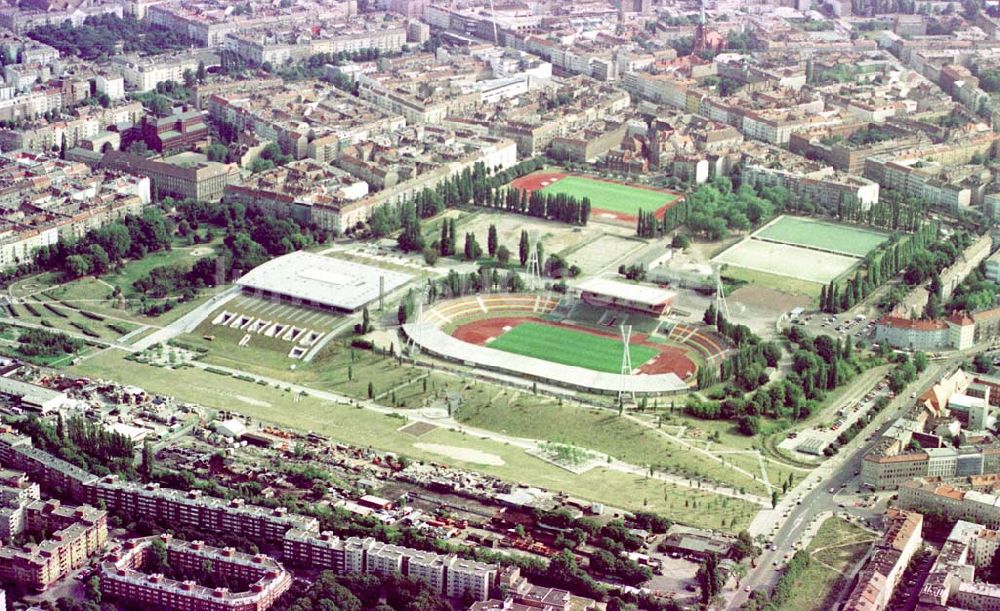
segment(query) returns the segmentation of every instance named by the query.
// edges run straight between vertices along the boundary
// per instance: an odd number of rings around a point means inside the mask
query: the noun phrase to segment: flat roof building
[[[413,279],[411,275],[302,251],[297,251],[271,260],[251,270],[236,282],[243,290],[317,306],[348,312],[354,312],[409,283]]]

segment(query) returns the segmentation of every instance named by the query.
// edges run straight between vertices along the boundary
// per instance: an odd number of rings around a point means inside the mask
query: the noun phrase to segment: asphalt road
[[[771,534],[766,536],[773,546],[769,545],[757,560],[757,564],[742,581],[740,590],[727,592],[726,609],[738,609],[750,596],[742,587],[749,586],[750,590],[768,589],[774,585],[780,576],[787,558],[793,555],[810,524],[821,514],[831,512],[852,515],[867,521],[878,520],[884,506],[881,502],[867,508],[852,507],[847,502],[861,487],[860,471],[863,457],[881,434],[898,415],[901,410],[911,404],[910,393],[916,390],[919,394],[932,385],[944,372],[958,364],[957,360],[933,362],[922,375],[884,409],[875,419],[835,456],[817,468],[781,500]],[[888,497],[890,493],[882,493],[881,497]]]

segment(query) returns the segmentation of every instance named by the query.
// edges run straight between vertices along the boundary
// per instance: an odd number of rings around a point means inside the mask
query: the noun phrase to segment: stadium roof
[[[257,290],[347,311],[355,311],[379,298],[380,278],[384,278],[384,288],[386,295],[412,280],[412,275],[302,251],[297,251],[271,260],[255,268],[238,280],[236,284],[245,289]]]
[[[430,353],[458,360],[487,369],[511,372],[532,378],[546,380],[559,385],[611,393],[618,393],[623,387],[621,374],[603,372],[567,365],[532,357],[514,354],[462,341],[446,333],[436,326],[428,323],[410,323],[403,326],[405,334],[422,348]],[[637,393],[646,394],[688,390],[687,385],[674,373],[659,374],[643,374],[626,376],[624,388]]]
[[[652,286],[635,284],[600,278],[593,278],[575,285],[580,291],[604,295],[652,306],[662,305],[673,299],[677,294],[671,291]]]

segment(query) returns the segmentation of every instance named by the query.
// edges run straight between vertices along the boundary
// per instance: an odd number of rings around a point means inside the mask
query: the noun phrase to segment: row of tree
[[[902,272],[907,283],[915,285],[927,280],[952,263],[961,251],[955,245],[939,243],[939,224],[935,222],[919,224],[914,233],[901,236],[894,233],[888,241],[866,256],[863,264],[864,272],[858,270],[855,275],[842,284],[834,280],[821,289],[819,304],[822,312],[837,313],[851,308],[865,298],[886,281]],[[962,231],[955,235],[956,244],[967,244],[968,235]]]

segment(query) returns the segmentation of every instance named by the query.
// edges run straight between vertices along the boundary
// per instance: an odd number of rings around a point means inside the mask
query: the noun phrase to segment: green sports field
[[[671,193],[635,187],[577,176],[567,176],[541,189],[542,194],[565,194],[578,199],[588,197],[593,208],[633,216],[637,215],[640,210],[654,212],[676,200],[677,196]]]
[[[754,234],[754,237],[790,244],[816,248],[859,257],[863,257],[888,239],[888,235],[875,231],[843,225],[828,223],[805,218],[782,216]]]
[[[620,373],[622,356],[621,340],[598,336],[587,332],[537,323],[525,322],[514,327],[486,345],[491,348],[507,352],[608,373]],[[629,348],[633,367],[637,368],[658,354],[655,349],[645,346],[632,344]]]

